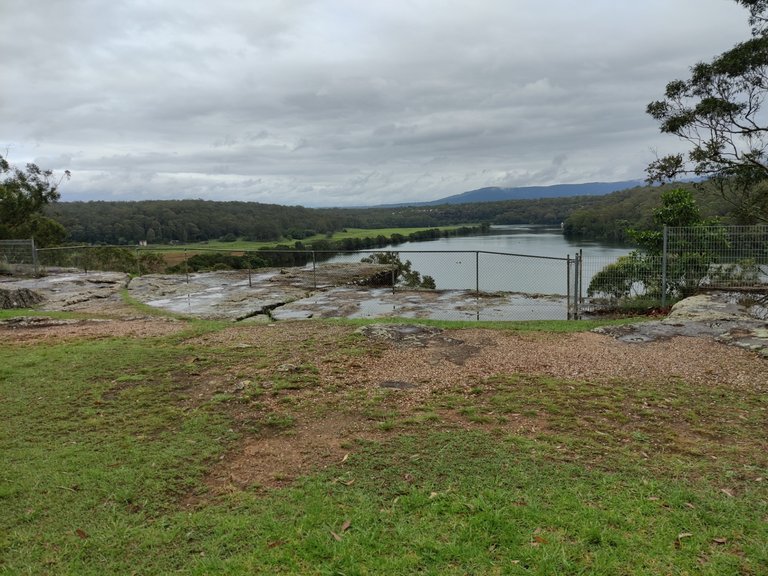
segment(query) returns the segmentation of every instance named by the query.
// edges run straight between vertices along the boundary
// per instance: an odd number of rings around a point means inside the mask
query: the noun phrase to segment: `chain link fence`
[[[33,239],[27,239],[25,240],[0,240],[0,273],[4,274],[23,275],[38,275],[39,271],[37,257],[37,253]]]
[[[580,268],[579,273],[581,277],[577,289],[578,296],[577,301],[579,314],[594,314],[608,311],[629,312],[662,306],[662,257],[631,252],[618,258],[609,258],[579,254]]]
[[[752,290],[768,288],[768,226],[727,226],[671,227],[665,229],[664,239],[665,245],[662,267],[665,284],[672,296],[680,296],[706,289]]]
[[[569,313],[568,306],[573,289],[568,283],[568,259],[482,251],[419,251],[410,250],[389,252],[356,252],[333,254],[329,260],[333,262],[358,262],[362,259],[388,262],[391,254],[400,269],[392,292],[415,291],[413,297],[431,300],[431,317],[436,319],[497,320],[567,319]],[[407,299],[392,298],[392,305],[404,313],[409,313]],[[378,309],[387,306],[382,302]],[[412,272],[418,273],[414,279]]]
[[[332,303],[334,294],[356,297],[360,311],[343,314],[360,317],[397,316],[465,320],[519,320],[579,318],[608,311],[632,311],[668,305],[680,298],[706,289],[751,290],[768,291],[768,227],[761,226],[665,228],[662,246],[657,254],[634,251],[615,259],[579,253],[561,258],[481,251],[414,251],[219,250],[204,248],[85,246],[38,249],[29,241],[0,241],[0,266],[13,272],[43,274],[51,272],[107,270],[124,272],[136,276],[157,273],[178,273],[179,282],[190,283],[190,275],[212,271],[239,270],[246,274],[249,289],[279,273],[274,270],[299,269],[292,281],[308,293],[307,299],[343,307],[341,301]],[[385,267],[363,278],[338,272],[333,267],[362,261]],[[290,302],[285,309],[311,306],[312,302]]]
[[[275,285],[290,281],[294,287],[322,293],[286,305],[280,313],[300,315],[302,308],[327,304],[326,309],[335,307],[342,315],[362,318],[382,316],[425,317],[448,320],[512,320],[565,319],[573,316],[576,274],[568,271],[574,259],[478,251],[388,251],[222,250],[203,248],[165,248],[102,246],[75,246],[38,250],[41,272],[111,270],[141,276],[150,273],[176,273],[181,283],[194,284],[203,272],[243,271],[244,277],[233,282],[239,284],[246,281],[249,289],[268,280]],[[353,272],[340,272],[338,268],[362,262],[385,267],[386,271],[377,270],[361,277]],[[350,313],[342,301],[354,297],[360,310]],[[338,303],[331,302],[338,295]]]
[[[768,292],[768,225],[751,226],[711,226],[665,227],[661,235],[658,253],[635,251],[610,262],[587,256],[583,257],[582,267],[589,278],[584,292],[579,291],[579,301],[583,312],[598,311],[602,309],[664,307],[682,298],[707,290],[752,291]]]

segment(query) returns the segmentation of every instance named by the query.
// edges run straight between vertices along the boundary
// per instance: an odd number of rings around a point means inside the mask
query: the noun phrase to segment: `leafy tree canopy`
[[[653,210],[653,219],[656,229],[639,231],[630,229],[629,233],[641,250],[653,256],[660,256],[663,248],[663,234],[661,230],[665,226],[683,227],[708,226],[716,224],[716,220],[703,220],[700,210],[690,190],[682,189],[672,189],[662,192],[660,206]]]
[[[768,220],[768,137],[768,125],[763,107],[768,91],[768,0],[735,0],[749,10],[753,37],[716,57],[710,62],[701,62],[691,67],[691,76],[686,80],[675,80],[667,84],[664,98],[648,105],[647,112],[658,121],[662,132],[676,135],[691,145],[687,155],[675,154],[659,158],[650,164],[647,170],[650,182],[663,182],[684,175],[709,176],[718,186],[721,193],[733,206],[736,219],[742,223],[750,224]]]
[[[10,164],[7,159],[0,155],[0,219],[0,239],[33,237],[41,245],[49,245],[61,242],[67,234],[62,225],[42,214],[43,208],[48,204],[57,201],[60,196],[58,188],[62,181],[70,176],[69,171],[65,171],[63,175],[56,181],[52,170],[43,170],[35,164],[27,164],[24,170]]]
[[[604,295],[614,301],[632,297],[657,301],[663,294],[675,298],[693,294],[710,272],[711,255],[700,247],[723,247],[723,238],[719,228],[713,226],[717,221],[704,219],[690,189],[669,189],[661,194],[660,205],[653,210],[653,221],[657,228],[653,230],[628,231],[638,245],[638,249],[606,266],[592,278],[588,287],[588,296]],[[661,269],[664,236],[661,229],[665,226],[690,228],[690,241],[685,250],[669,255],[666,284],[662,278]]]

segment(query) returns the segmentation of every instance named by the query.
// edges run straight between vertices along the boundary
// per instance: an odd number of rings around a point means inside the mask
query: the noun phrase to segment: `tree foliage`
[[[412,269],[412,264],[410,260],[402,261],[399,255],[395,252],[379,252],[361,259],[362,262],[390,265],[394,266],[395,277],[403,286],[413,288],[436,289],[436,284],[434,278],[428,275],[423,276],[417,271]]]
[[[456,205],[373,208],[324,208],[320,209],[249,202],[226,202],[195,200],[164,200],[129,202],[62,202],[48,207],[46,214],[61,223],[69,231],[68,240],[77,243],[135,244],[142,240],[151,243],[198,242],[238,237],[246,240],[263,241],[287,240],[302,241],[315,234],[329,235],[346,228],[372,229],[409,227],[424,228],[465,224],[470,222],[493,224],[560,224],[574,209],[597,201],[598,196],[588,196],[535,200],[522,200]]]
[[[682,175],[693,175],[711,178],[722,194],[734,207],[734,214],[741,223],[749,224],[768,220],[768,187],[762,184],[768,177],[768,128],[764,108],[768,87],[768,0],[735,0],[750,10],[752,37],[716,57],[710,62],[700,62],[693,66],[689,79],[672,81],[667,84],[663,99],[649,103],[646,111],[659,122],[661,132],[675,135],[691,145],[687,155],[675,154],[656,159],[647,167],[648,178],[651,182],[672,180]]]
[[[606,266],[592,278],[588,287],[588,295],[592,297],[602,295],[614,300],[636,297],[659,299],[663,293],[674,298],[686,296],[696,291],[708,274],[713,257],[706,250],[723,245],[723,236],[715,225],[716,221],[703,218],[691,191],[686,189],[669,189],[661,194],[660,205],[653,210],[653,228],[644,230],[630,230],[629,234],[638,245],[638,249]],[[675,227],[686,227],[690,229],[687,244],[678,246],[674,254],[668,254],[666,286],[664,285],[661,272],[663,245],[663,231],[664,226]]]
[[[43,215],[43,207],[57,201],[60,196],[58,189],[62,181],[71,175],[68,170],[56,181],[52,170],[43,170],[33,163],[27,164],[24,170],[10,164],[7,159],[0,155],[0,230],[0,238],[33,238],[42,246],[56,244],[64,239],[66,232],[59,223]]]
[[[732,221],[730,215],[732,211],[728,203],[723,200],[713,183],[704,183],[700,185],[685,184],[640,187],[628,190],[616,192],[606,196],[599,197],[596,201],[574,210],[565,220],[563,230],[565,237],[571,239],[587,239],[630,244],[635,242],[635,238],[630,234],[630,230],[651,230],[657,227],[655,212],[661,204],[662,195],[671,190],[678,189],[688,190],[695,200],[702,217],[706,219],[716,217],[726,222]]]

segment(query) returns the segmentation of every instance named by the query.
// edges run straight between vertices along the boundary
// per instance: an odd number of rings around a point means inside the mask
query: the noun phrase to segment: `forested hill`
[[[221,202],[197,200],[176,200],[125,202],[69,202],[52,204],[45,211],[68,229],[68,241],[83,243],[132,244],[145,240],[152,243],[187,242],[239,238],[259,241],[300,240],[318,233],[325,234],[350,228],[438,227],[448,225],[481,224],[565,224],[566,234],[572,237],[624,240],[626,228],[650,226],[652,209],[658,206],[661,188],[639,187],[602,196],[588,196],[430,206],[344,209],[321,209],[243,202]],[[695,194],[706,216],[727,214],[727,208],[717,193],[695,190]]]
[[[347,226],[355,226],[354,220],[333,212],[323,212],[298,206],[292,207],[279,205],[241,202],[221,202],[197,200],[160,200],[154,201],[119,202],[105,201],[58,203],[47,208],[47,213],[67,228],[70,241],[92,243],[133,244],[146,239],[149,243],[188,242],[211,240],[230,235],[251,240],[276,240],[295,233],[298,238],[305,229],[321,233]]]
[[[577,208],[565,219],[564,235],[569,238],[625,242],[629,240],[627,232],[631,227],[640,230],[653,228],[653,209],[660,207],[660,198],[663,191],[674,188],[682,188],[690,190],[704,218],[718,217],[727,223],[730,217],[731,207],[712,186],[687,183],[677,183],[662,186],[638,188],[616,192],[596,199],[588,205]]]
[[[597,182],[574,184],[562,184],[546,186],[534,186],[505,188],[501,187],[489,187],[478,189],[420,204],[426,205],[458,204],[476,202],[488,202],[548,198],[561,198],[577,196],[586,196],[605,195],[617,191],[636,187],[642,185],[642,181],[638,180],[631,181],[609,182]]]
[[[349,209],[317,209],[245,202],[221,202],[197,200],[177,200],[122,202],[64,202],[48,206],[46,213],[60,222],[68,231],[68,242],[132,244],[145,240],[151,243],[192,242],[236,237],[248,240],[299,240],[317,233],[329,233],[347,228],[433,227],[447,225],[490,223],[495,224],[559,224],[576,209],[590,205],[597,197],[531,200],[420,207],[404,207]]]

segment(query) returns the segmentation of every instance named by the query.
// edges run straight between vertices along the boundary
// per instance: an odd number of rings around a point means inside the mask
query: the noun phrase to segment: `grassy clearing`
[[[375,344],[348,333],[329,346],[322,331],[300,342],[243,347],[204,342],[226,324],[194,322],[186,333],[155,339],[109,339],[29,346],[0,345],[0,442],[4,464],[0,469],[0,572],[11,574],[245,574],[768,574],[768,468],[765,449],[766,396],[728,386],[701,388],[681,380],[666,382],[621,381],[596,383],[501,373],[471,389],[445,389],[414,409],[398,404],[398,392],[334,388],[318,376],[317,363],[332,363],[340,371],[377,353]],[[214,494],[206,477],[246,438],[292,438],[307,417],[326,417],[331,428],[339,416],[357,414],[381,433],[375,440],[353,440],[343,448],[349,455],[283,489],[246,488]]]
[[[399,234],[406,237],[412,233],[430,229],[422,227],[407,227],[401,228],[366,229],[348,228],[343,231],[334,232],[333,235],[318,234],[300,240],[305,246],[309,246],[313,241],[324,240],[341,240],[351,238],[375,238],[382,235],[388,238],[395,234]],[[163,246],[152,246],[152,248],[169,248],[174,250],[195,249],[234,250],[250,251],[271,248],[281,244],[293,246],[296,241],[292,239],[284,239],[279,241],[250,241],[238,240],[234,242],[211,241],[183,245]],[[440,226],[432,228],[443,230],[454,230],[466,226],[474,226],[471,224],[464,225]]]

